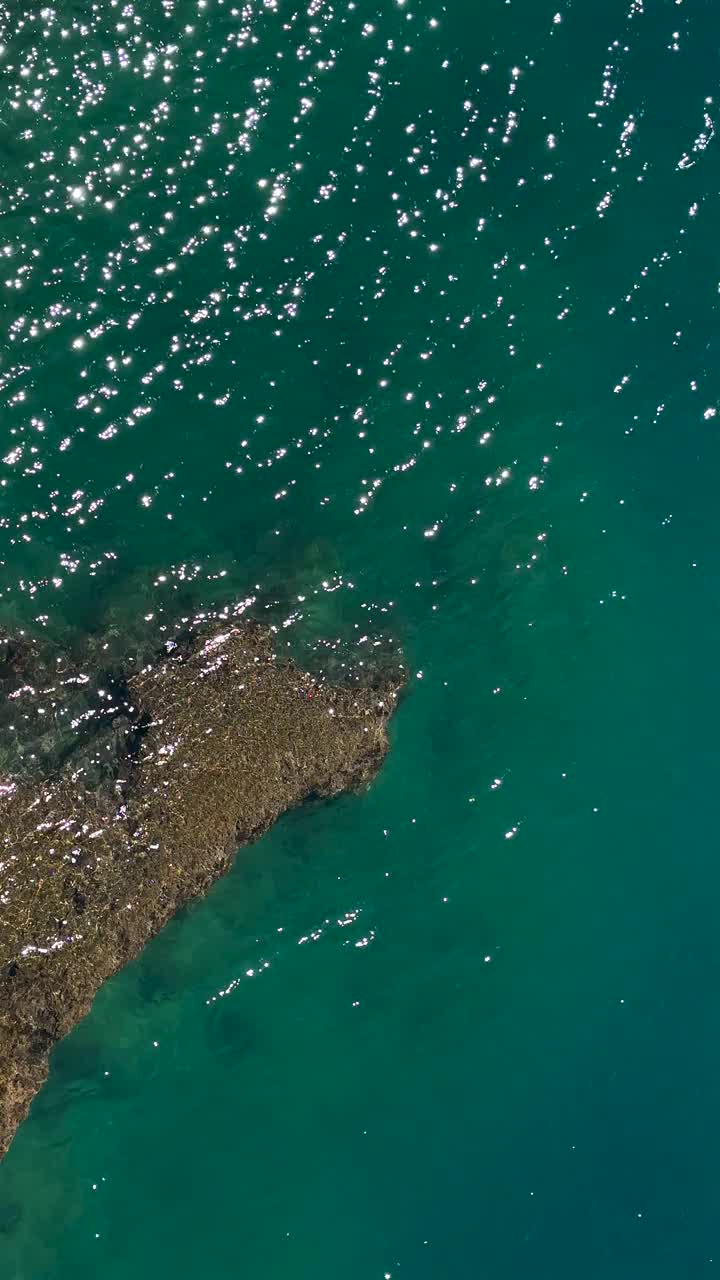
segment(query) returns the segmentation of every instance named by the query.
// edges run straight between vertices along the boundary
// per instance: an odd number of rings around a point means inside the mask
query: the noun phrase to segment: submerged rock
[[[0,1157],[46,1078],[51,1047],[86,1014],[101,983],[134,957],[184,902],[205,891],[229,865],[238,846],[260,837],[284,811],[312,797],[328,797],[367,782],[376,772],[388,748],[386,726],[403,681],[398,669],[373,683],[330,685],[275,654],[273,631],[252,623],[230,620],[168,645],[169,652],[127,680],[120,725],[110,726],[111,742],[117,741],[114,766],[99,779],[93,765],[74,754],[52,778],[0,777]]]

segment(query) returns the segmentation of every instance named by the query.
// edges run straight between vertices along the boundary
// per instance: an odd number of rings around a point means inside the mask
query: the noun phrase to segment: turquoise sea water
[[[71,631],[159,625],[169,610],[244,598],[288,623],[300,646],[339,636],[365,661],[378,632],[399,638],[413,673],[385,770],[367,794],[288,816],[101,993],[90,1017],[56,1052],[49,1082],[0,1170],[0,1275],[6,1280],[194,1278],[272,1280],[637,1280],[705,1276],[719,1266],[720,1035],[717,835],[720,476],[718,64],[720,21],[711,0],[488,0],[479,6],[430,0],[264,0],[68,0],[42,8],[0,4],[0,282],[1,300],[0,623]]]

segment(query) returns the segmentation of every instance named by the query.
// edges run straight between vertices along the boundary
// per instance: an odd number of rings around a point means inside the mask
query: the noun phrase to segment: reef
[[[101,984],[133,958],[183,904],[203,893],[228,868],[238,848],[264,834],[282,813],[307,801],[362,787],[375,775],[388,749],[387,724],[404,682],[400,664],[337,684],[308,672],[278,653],[278,634],[270,628],[232,616],[176,635],[150,660],[97,685],[69,660],[26,638],[0,637],[0,738],[25,730],[21,753],[0,763],[0,1158],[47,1076],[51,1048],[86,1015]]]

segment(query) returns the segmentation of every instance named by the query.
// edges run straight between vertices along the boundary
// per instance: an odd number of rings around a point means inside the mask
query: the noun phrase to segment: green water
[[[720,1033],[717,851],[720,399],[717,103],[720,21],[711,0],[489,0],[485,3],[169,0],[135,4],[67,0],[41,11],[20,0],[2,18],[1,358],[0,619],[63,631],[159,622],[171,609],[251,597],[305,644],[340,635],[363,661],[382,632],[398,637],[414,674],[383,773],[367,794],[289,816],[100,994],[90,1017],[56,1052],[49,1082],[0,1171],[0,1273],[4,1280],[176,1279],[349,1280],[650,1280],[707,1275],[719,1264]]]

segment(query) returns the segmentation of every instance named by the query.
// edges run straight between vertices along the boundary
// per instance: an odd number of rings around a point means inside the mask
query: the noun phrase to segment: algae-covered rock
[[[99,783],[92,757],[72,755],[56,775],[43,779],[0,776],[0,1156],[4,1153],[46,1076],[50,1050],[87,1012],[101,983],[132,958],[185,901],[203,892],[227,868],[238,846],[261,836],[283,812],[313,796],[326,797],[367,782],[377,770],[387,750],[386,724],[403,680],[397,669],[371,683],[327,684],[276,655],[274,632],[255,624],[231,619],[166,645],[167,653],[127,679],[123,711],[100,738],[99,750],[115,756]]]

